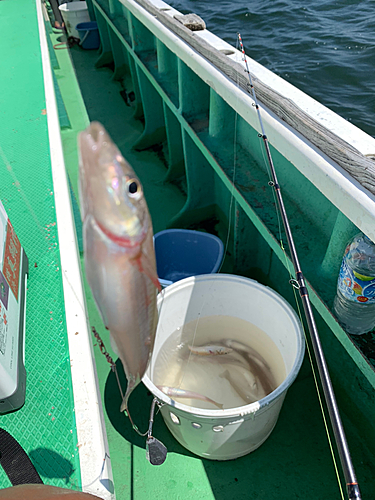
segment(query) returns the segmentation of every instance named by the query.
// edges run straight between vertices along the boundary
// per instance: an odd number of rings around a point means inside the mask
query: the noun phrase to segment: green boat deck
[[[55,202],[46,101],[35,0],[21,0],[16,4],[7,0],[0,3],[1,30],[0,89],[0,197],[29,259],[26,323],[26,361],[27,381],[26,402],[21,410],[0,417],[0,426],[12,434],[24,447],[45,483],[78,490],[88,490],[82,479],[71,371],[71,359],[65,315],[65,303]],[[101,480],[109,495],[121,500],[150,499],[160,500],[193,498],[201,500],[256,499],[341,498],[313,376],[307,354],[297,379],[289,390],[276,427],[265,443],[255,452],[234,461],[216,462],[194,456],[175,441],[158,414],[153,434],[168,447],[168,460],[160,467],[153,467],[146,460],[145,441],[133,431],[127,418],[119,412],[120,398],[115,376],[93,337],[92,341],[107,436],[114,485],[104,475]],[[59,45],[50,55],[54,70],[64,158],[70,184],[70,191],[81,261],[83,263],[78,204],[78,168],[77,135],[90,121],[97,120],[102,123],[141,179],[152,218],[155,233],[166,228],[185,204],[186,196],[177,183],[165,182],[166,169],[161,148],[153,148],[137,151],[132,147],[143,134],[143,122],[134,118],[134,109],[126,104],[120,82],[114,80],[112,66],[96,68],[97,52]],[[365,426],[366,418],[362,410],[358,419],[345,389],[339,383],[337,397],[363,498],[374,499],[374,465],[373,426]],[[130,408],[140,429],[146,431],[152,395],[141,385],[131,397]],[[85,290],[89,325],[97,329],[112,357],[109,339],[86,283]],[[339,342],[334,336],[324,340],[324,348],[340,354]],[[64,41],[65,37],[49,28],[49,48]],[[217,219],[210,219],[196,228],[223,231]],[[230,254],[225,260],[222,272],[234,272]],[[0,468],[0,489],[11,484]],[[124,388],[126,383],[121,364],[116,362]],[[375,397],[365,386],[369,400]],[[262,276],[251,276],[261,281]]]
[[[0,426],[6,429],[24,446],[33,462],[46,481],[58,485],[80,488],[80,473],[68,346],[67,341],[58,236],[57,229],[46,110],[46,105],[35,2],[23,1],[16,5],[11,2],[0,2],[0,16],[2,21],[0,71],[1,76],[0,91],[0,192],[1,200],[29,259],[29,271],[27,297],[25,362],[27,374],[27,391],[26,402],[22,409],[11,414],[0,416]],[[10,482],[1,469],[0,476],[1,487],[9,486]]]

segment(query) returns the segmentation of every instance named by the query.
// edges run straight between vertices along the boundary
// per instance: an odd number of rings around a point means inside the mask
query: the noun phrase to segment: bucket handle
[[[82,46],[87,37],[88,37],[89,33],[90,30],[87,30],[83,38],[80,42],[80,43],[78,44]]]

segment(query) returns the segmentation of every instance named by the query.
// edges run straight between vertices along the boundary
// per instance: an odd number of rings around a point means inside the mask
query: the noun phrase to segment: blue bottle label
[[[354,271],[347,265],[345,256],[342,263],[338,280],[338,288],[343,296],[350,301],[369,304],[374,303],[375,305],[375,277],[373,277],[362,275]]]

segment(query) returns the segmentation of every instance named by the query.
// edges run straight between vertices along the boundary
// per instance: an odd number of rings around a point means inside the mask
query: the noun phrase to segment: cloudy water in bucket
[[[282,383],[286,376],[285,364],[280,352],[273,341],[265,332],[249,322],[235,317],[218,315],[208,316],[193,320],[174,331],[163,344],[156,358],[152,363],[152,379],[154,384],[176,401],[193,407],[218,410],[239,407],[261,399],[271,392]],[[186,397],[176,397],[173,392],[168,393],[168,388],[189,392]]]

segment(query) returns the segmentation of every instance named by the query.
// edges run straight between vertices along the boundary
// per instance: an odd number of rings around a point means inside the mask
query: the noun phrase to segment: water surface
[[[195,12],[205,20],[208,29],[232,45],[236,46],[237,40],[236,33],[241,32],[247,54],[260,63],[331,109],[375,138],[375,0],[312,0],[305,2],[294,0],[233,1],[221,0],[170,0],[169,4],[184,13]]]

